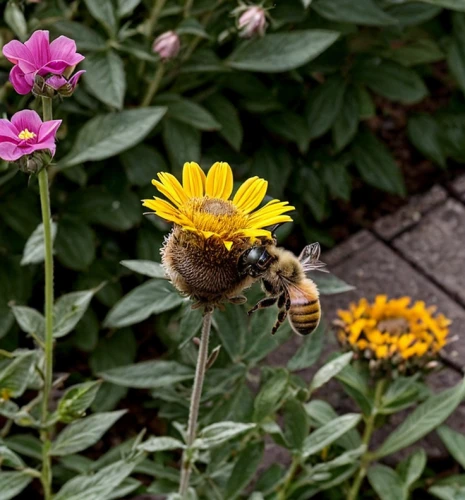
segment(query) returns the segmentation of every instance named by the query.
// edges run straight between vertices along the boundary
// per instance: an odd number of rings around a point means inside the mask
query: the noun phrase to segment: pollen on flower
[[[216,162],[206,175],[197,163],[191,162],[184,165],[182,179],[182,184],[170,173],[158,173],[158,180],[152,180],[153,184],[168,200],[158,198],[143,200],[143,205],[165,220],[174,223],[173,230],[168,237],[162,250],[162,261],[168,275],[173,283],[179,290],[201,302],[217,303],[227,298],[231,298],[253,282],[238,275],[237,263],[241,254],[255,242],[272,239],[272,233],[266,227],[293,220],[285,213],[295,209],[286,202],[271,200],[261,208],[257,209],[264,199],[268,185],[265,180],[254,176],[244,182],[230,200],[233,189],[233,173],[228,163]]]
[[[18,136],[19,139],[24,140],[32,139],[36,137],[36,135],[35,133],[30,131],[26,128],[19,133]]]
[[[435,308],[426,306],[423,301],[417,301],[412,306],[410,297],[403,297],[389,300],[386,295],[378,295],[371,304],[364,297],[356,304],[352,303],[348,310],[342,310],[338,311],[339,320],[335,322],[338,326],[337,337],[342,346],[355,352],[357,357],[369,359],[372,368],[394,368],[401,372],[425,366],[429,361],[435,358],[440,350],[447,344],[448,338],[450,321],[442,314],[434,315]]]

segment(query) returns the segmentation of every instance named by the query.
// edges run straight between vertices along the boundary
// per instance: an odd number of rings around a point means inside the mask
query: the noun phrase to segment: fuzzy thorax
[[[166,239],[162,251],[162,262],[168,276],[176,288],[184,294],[201,303],[216,305],[223,301],[236,296],[253,283],[254,279],[250,277],[241,277],[238,272],[238,258],[247,249],[251,247],[248,239],[241,239],[235,240],[231,250],[227,250],[223,243],[214,237],[206,239],[201,235],[193,232],[184,230],[176,224]]]

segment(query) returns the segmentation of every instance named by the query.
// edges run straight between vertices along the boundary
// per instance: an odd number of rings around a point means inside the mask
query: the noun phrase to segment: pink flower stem
[[[43,168],[38,175],[42,215],[44,231],[45,251],[45,341],[44,353],[45,357],[44,376],[44,382],[42,394],[41,439],[43,443],[42,466],[41,479],[44,491],[44,496],[45,500],[50,500],[52,496],[51,486],[52,480],[51,458],[49,453],[51,444],[50,426],[48,422],[49,412],[49,401],[52,388],[53,374],[53,306],[54,302],[53,281],[53,245],[51,225],[51,216],[49,186],[47,169]],[[42,97],[43,115],[43,120],[48,121],[52,119],[52,102],[50,98]]]
[[[183,454],[181,469],[181,477],[179,490],[179,494],[184,498],[187,492],[189,486],[189,482],[193,464],[192,455],[192,446],[196,438],[197,424],[201,397],[204,379],[207,367],[209,338],[211,329],[212,315],[212,310],[206,310],[204,314],[201,338],[199,349],[195,376],[190,405],[186,444],[187,446]]]

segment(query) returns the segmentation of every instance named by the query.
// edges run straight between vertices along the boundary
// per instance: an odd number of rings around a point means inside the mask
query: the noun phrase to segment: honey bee
[[[298,335],[309,335],[317,328],[321,315],[319,293],[316,284],[307,276],[308,272],[316,270],[327,272],[324,268],[325,264],[319,260],[320,254],[320,243],[313,243],[305,247],[298,258],[291,252],[272,244],[256,245],[242,254],[238,262],[239,272],[261,280],[263,289],[267,296],[259,301],[248,313],[249,315],[260,309],[272,306],[276,304],[279,310],[277,320],[270,333],[274,334],[287,317],[292,328]]]

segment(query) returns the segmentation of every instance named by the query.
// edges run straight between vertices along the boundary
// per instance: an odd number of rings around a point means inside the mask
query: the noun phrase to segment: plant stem
[[[296,456],[293,456],[292,462],[282,486],[279,490],[278,496],[278,500],[286,500],[288,490],[292,482],[300,464],[300,457]]]
[[[51,462],[49,452],[51,441],[50,433],[47,427],[49,401],[52,387],[53,371],[53,305],[54,301],[53,284],[53,247],[49,187],[47,169],[43,168],[38,175],[43,225],[44,231],[45,253],[45,332],[44,353],[45,357],[44,376],[44,382],[42,394],[42,411],[41,420],[42,426],[41,435],[41,439],[43,443],[42,466],[42,473],[41,478],[44,491],[44,499],[48,500],[52,498],[51,485],[52,481]],[[43,97],[42,100],[44,121],[48,121],[52,119],[52,102],[50,98]]]
[[[155,26],[158,20],[162,10],[167,0],[156,0],[151,10],[149,19],[146,25],[145,30],[145,35],[148,39],[152,36]]]
[[[371,461],[371,454],[369,450],[369,446],[374,429],[376,419],[386,383],[386,379],[380,379],[376,384],[373,406],[370,414],[365,421],[365,427],[362,442],[367,448],[361,459],[361,465],[355,478],[348,496],[346,500],[357,500],[360,488],[365,477]]]
[[[193,5],[193,0],[186,0],[184,6],[184,10],[183,14],[185,19],[188,18],[189,18],[191,9]]]
[[[159,87],[165,71],[165,66],[163,62],[160,62],[155,73],[153,80],[150,82],[145,95],[141,103],[141,107],[145,107],[149,106]]]
[[[195,376],[190,405],[186,444],[187,446],[183,454],[180,485],[179,490],[180,495],[184,496],[187,492],[192,468],[191,451],[192,446],[196,437],[197,423],[202,390],[208,357],[208,345],[211,328],[212,310],[206,310],[204,314],[201,338],[199,349]]]

